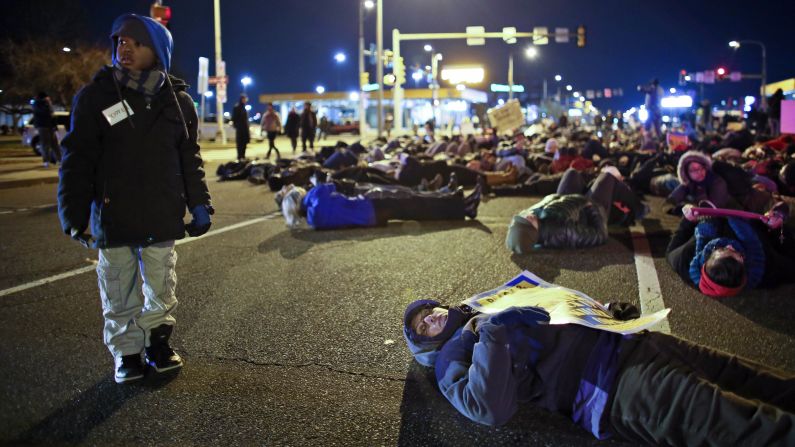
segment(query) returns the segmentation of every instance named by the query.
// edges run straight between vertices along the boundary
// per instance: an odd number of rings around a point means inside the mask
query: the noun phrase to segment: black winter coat
[[[210,200],[197,139],[198,118],[191,97],[184,91],[187,87],[183,81],[171,77],[190,134],[188,139],[172,93],[166,84],[147,106],[144,95],[119,85],[117,90],[110,67],[104,67],[95,76],[74,98],[71,129],[61,143],[64,151],[58,188],[58,207],[62,228],[68,235],[72,227],[84,232],[89,225],[97,248],[120,246],[146,246],[154,243],[184,238],[185,232],[184,220],[186,205],[191,209],[199,205],[210,205]],[[133,112],[131,116],[111,125],[103,114],[104,110],[120,103],[119,94],[126,100]]]
[[[56,124],[52,107],[46,100],[35,100],[33,107],[33,125],[38,128],[55,128]]]

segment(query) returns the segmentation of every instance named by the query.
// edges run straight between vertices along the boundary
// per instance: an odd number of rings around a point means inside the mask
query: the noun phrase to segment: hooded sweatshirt
[[[457,410],[473,421],[489,425],[503,425],[512,417],[521,403],[531,403],[542,408],[563,413],[601,439],[608,436],[606,429],[611,390],[617,371],[620,335],[592,329],[577,325],[548,325],[549,315],[541,308],[512,308],[495,315],[472,313],[467,306],[450,308],[447,323],[442,333],[433,338],[418,336],[409,325],[413,313],[426,306],[439,307],[438,301],[422,300],[411,304],[404,315],[404,334],[409,348],[417,361],[426,366],[434,365],[439,390]]]
[[[728,191],[728,186],[723,178],[712,171],[712,159],[707,155],[698,151],[688,151],[680,157],[677,167],[677,171],[680,184],[667,198],[667,202],[671,203],[677,206],[683,205],[687,203],[696,204],[700,201],[704,200],[708,200],[714,204],[716,208],[725,208],[731,198]],[[699,182],[692,181],[687,172],[687,166],[693,162],[700,163],[706,169],[706,175],[703,181]]]
[[[113,75],[114,68],[106,66],[99,70],[91,82],[78,92],[73,102],[71,130],[61,143],[64,151],[58,189],[58,209],[62,227],[67,234],[73,229],[83,232],[89,227],[97,248],[131,245],[140,246],[182,238],[185,234],[184,218],[186,205],[190,208],[211,203],[197,141],[198,117],[191,97],[185,92],[187,85],[173,76],[149,99],[138,91],[120,84]],[[169,31],[150,18],[129,14],[120,17],[114,24],[114,33],[119,22],[125,20],[139,20],[148,32],[161,68],[168,72],[171,59],[172,41]],[[113,34],[114,58],[117,36]]]

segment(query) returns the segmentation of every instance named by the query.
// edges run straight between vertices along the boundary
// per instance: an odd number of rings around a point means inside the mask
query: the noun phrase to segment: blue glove
[[[190,210],[192,215],[192,219],[190,223],[186,225],[186,232],[192,237],[197,237],[206,233],[209,229],[211,225],[211,220],[210,215],[215,213],[213,207],[209,205],[199,205]]]
[[[549,322],[550,318],[548,312],[542,308],[538,307],[512,307],[492,316],[488,319],[488,323],[495,325],[514,326],[520,325],[531,326]]]

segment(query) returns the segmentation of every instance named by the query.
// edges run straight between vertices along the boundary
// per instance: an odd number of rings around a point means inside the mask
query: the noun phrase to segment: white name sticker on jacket
[[[123,105],[121,101],[103,110],[102,112],[108,122],[112,126],[122,121],[128,117],[134,115],[132,108],[129,105],[125,99]],[[124,110],[126,105],[126,111]]]

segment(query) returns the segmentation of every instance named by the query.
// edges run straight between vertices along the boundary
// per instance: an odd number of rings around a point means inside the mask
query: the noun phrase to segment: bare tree
[[[20,42],[7,41],[0,48],[0,56],[8,67],[0,79],[0,87],[4,91],[0,96],[0,111],[11,114],[16,126],[21,115],[30,111],[29,102],[39,91],[47,92],[56,104],[60,104],[68,108],[74,95],[81,86],[89,82],[96,71],[104,64],[109,63],[109,52],[106,48],[90,45],[77,45],[68,52],[63,51],[65,44],[51,39],[39,39]]]

